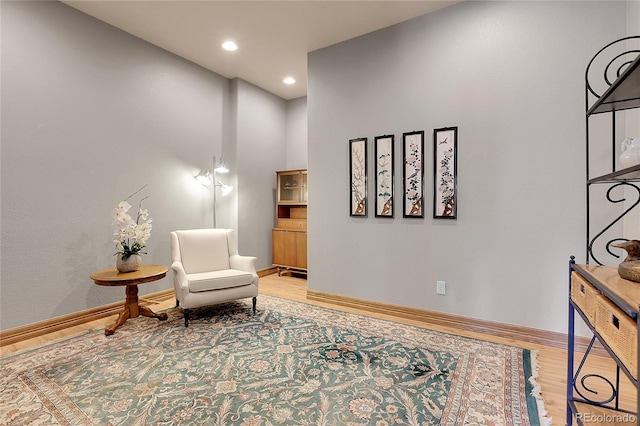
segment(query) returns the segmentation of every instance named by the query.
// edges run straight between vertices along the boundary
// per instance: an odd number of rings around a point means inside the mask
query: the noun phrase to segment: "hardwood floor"
[[[566,375],[566,350],[512,339],[471,332],[462,329],[440,326],[421,321],[407,319],[319,302],[313,302],[306,299],[307,284],[306,280],[284,275],[279,277],[275,274],[260,278],[260,293],[344,311],[367,315],[417,326],[508,345],[513,345],[539,351],[538,360],[540,368],[538,382],[541,387],[546,409],[554,425],[565,425]],[[94,321],[36,338],[0,347],[0,357],[28,348],[41,345],[54,340],[70,336],[86,330],[104,327],[114,322],[117,316]],[[585,372],[601,374],[615,381],[615,364],[608,358],[591,355],[584,367]],[[622,377],[621,407],[635,412],[636,400],[636,391],[627,379]],[[153,306],[154,311],[174,306],[176,302],[172,299]],[[594,383],[594,389],[602,395],[607,394],[607,389],[600,383]],[[146,321],[151,319],[141,318]]]

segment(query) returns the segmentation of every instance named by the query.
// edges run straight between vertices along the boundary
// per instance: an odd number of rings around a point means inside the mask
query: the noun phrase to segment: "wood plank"
[[[286,231],[284,231],[273,229],[272,232],[272,263],[278,265],[282,265],[286,264],[285,255],[285,237]]]
[[[292,207],[290,210],[290,217],[293,219],[304,219],[306,222],[307,216],[307,209],[306,205],[301,207]]]
[[[114,318],[121,311],[124,304],[124,300],[122,301],[66,315],[61,316],[15,328],[0,331],[0,348],[5,346],[46,335],[78,326],[97,320],[105,318]],[[146,306],[166,301],[171,300],[175,303],[174,291],[173,288],[144,295],[140,300],[140,305]],[[112,320],[106,322],[114,322]]]
[[[568,340],[566,334],[495,322],[469,318],[461,316],[383,303],[345,296],[309,290],[307,294],[307,299],[357,308],[370,312],[381,313],[404,318],[415,319],[456,329],[469,330],[484,335],[500,336],[505,338],[566,349]],[[577,337],[576,342],[576,350],[585,351],[591,339]],[[603,347],[599,346],[593,348],[602,356],[607,354]]]
[[[297,253],[296,268],[307,269],[307,233],[296,233],[296,237],[295,248]]]
[[[296,239],[296,232],[284,232],[284,244],[285,248],[284,253],[284,266],[297,267],[297,262]]]
[[[576,265],[600,281],[607,283],[607,288],[622,301],[628,305],[637,312],[640,308],[640,283],[635,282],[623,279],[619,275],[616,267],[580,264]],[[598,288],[599,283],[592,283]]]
[[[124,285],[121,283],[133,284],[141,284],[155,281],[164,277],[168,271],[167,267],[163,265],[151,265],[141,264],[138,270],[130,272],[120,272],[115,268],[110,268],[93,273],[90,277],[96,284],[104,286],[117,286]]]

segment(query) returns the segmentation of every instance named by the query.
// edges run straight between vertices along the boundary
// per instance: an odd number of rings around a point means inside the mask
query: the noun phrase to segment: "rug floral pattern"
[[[531,354],[527,350],[475,340],[260,295],[258,312],[254,317],[248,304],[237,302],[194,311],[191,325],[185,329],[180,309],[169,309],[169,321],[161,322],[142,317],[128,321],[108,338],[99,329],[59,342],[1,359],[0,373],[0,425],[186,425],[193,424],[259,426],[282,425],[447,425],[470,424],[497,425],[540,425],[535,400],[526,398],[532,387],[525,374]]]

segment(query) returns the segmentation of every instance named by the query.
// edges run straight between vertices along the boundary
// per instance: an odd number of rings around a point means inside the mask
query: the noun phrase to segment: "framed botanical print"
[[[457,141],[458,127],[447,127],[434,130],[434,207],[433,218],[453,219],[457,218]]]
[[[423,157],[424,153],[424,131],[416,131],[403,134],[403,217],[412,218],[424,218],[423,202],[424,182],[424,161]]]
[[[393,218],[394,214],[393,198],[394,192],[394,135],[387,135],[375,137],[375,185],[376,189],[375,208],[375,216]]]
[[[367,217],[367,137],[349,140],[350,182],[350,216],[356,216]]]

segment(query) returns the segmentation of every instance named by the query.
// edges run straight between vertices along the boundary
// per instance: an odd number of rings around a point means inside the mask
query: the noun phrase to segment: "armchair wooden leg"
[[[188,327],[189,323],[189,310],[187,309],[183,309],[184,319],[185,323],[185,327]]]
[[[253,307],[253,311],[254,315],[256,313],[256,309],[257,297],[253,297],[252,300]]]
[[[178,299],[176,297],[176,304],[175,306],[176,308],[180,306],[180,303]]]

